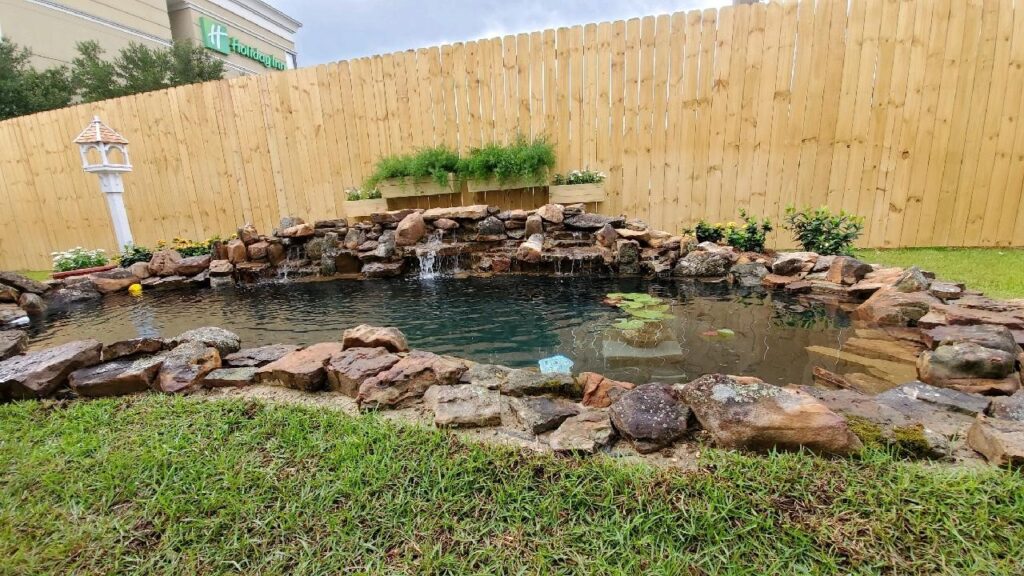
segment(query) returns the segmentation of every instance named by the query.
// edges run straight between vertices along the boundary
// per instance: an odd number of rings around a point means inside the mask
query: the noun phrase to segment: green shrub
[[[125,245],[118,259],[119,265],[124,268],[126,268],[138,262],[149,262],[154,252],[148,248],[130,243]]]
[[[368,190],[357,188],[350,188],[346,190],[346,199],[349,201],[358,201],[363,200],[378,199],[382,197],[381,192],[375,188]]]
[[[770,220],[764,219],[759,223],[756,218],[749,216],[746,211],[741,209],[740,215],[744,223],[738,226],[731,222],[726,225],[724,235],[727,244],[741,251],[750,252],[763,252],[766,236],[773,229]]]
[[[157,244],[157,250],[172,249],[176,251],[183,257],[189,257],[210,254],[213,242],[221,241],[220,236],[214,236],[203,241],[198,241],[176,237],[169,244],[163,240],[159,240]]]
[[[806,208],[798,212],[794,206],[787,207],[785,220],[787,229],[793,232],[795,240],[806,250],[825,255],[852,255],[852,246],[863,230],[864,218],[841,211],[834,215],[826,206],[815,209]]]
[[[554,167],[556,159],[553,147],[544,139],[529,141],[519,136],[512,144],[505,146],[493,143],[470,151],[469,155],[459,163],[459,176],[466,179],[483,180],[495,179],[500,182],[521,181],[538,184],[546,183],[549,170]]]
[[[602,183],[606,178],[605,173],[588,170],[575,170],[566,174],[555,174],[552,180],[552,185],[572,185],[581,184]]]
[[[103,249],[87,250],[81,247],[77,247],[63,252],[51,252],[54,272],[63,272],[101,266],[108,264],[109,260]]]
[[[701,218],[694,228],[687,228],[683,230],[685,234],[691,234],[695,236],[698,242],[710,242],[717,243],[723,239],[725,235],[725,226],[719,223],[712,224]]]
[[[450,173],[457,171],[459,164],[459,157],[457,153],[443,146],[420,149],[412,154],[388,156],[379,160],[373,173],[363,186],[363,190],[375,191],[381,181],[394,178],[422,178],[429,177],[439,184],[444,185],[448,183]]]

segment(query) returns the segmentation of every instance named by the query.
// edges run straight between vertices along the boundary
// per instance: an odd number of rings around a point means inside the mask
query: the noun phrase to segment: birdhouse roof
[[[98,116],[95,116],[92,122],[75,138],[74,143],[79,144],[104,143],[107,144],[129,144],[126,139],[108,126],[101,122]]]

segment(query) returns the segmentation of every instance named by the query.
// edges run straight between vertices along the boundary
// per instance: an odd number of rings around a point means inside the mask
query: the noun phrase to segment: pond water
[[[811,365],[828,366],[836,361],[808,355],[807,346],[840,348],[851,329],[844,313],[761,291],[743,291],[719,284],[683,283],[608,278],[510,276],[487,278],[446,278],[367,281],[346,280],[262,284],[229,289],[206,289],[184,292],[148,293],[138,298],[117,294],[73,309],[32,325],[30,347],[35,349],[89,336],[107,343],[144,335],[170,337],[188,329],[206,325],[220,326],[238,333],[246,347],[275,343],[309,344],[339,339],[343,329],[362,323],[396,326],[406,334],[412,347],[487,362],[519,367],[535,366],[540,358],[562,353],[575,362],[574,371],[592,370],[621,380],[680,382],[711,372],[757,375],[774,384],[811,383]],[[666,298],[672,318],[664,321],[667,340],[656,349],[633,347],[621,341],[612,325],[625,314],[602,301],[609,292],[643,292]],[[724,328],[723,336],[709,334]]]

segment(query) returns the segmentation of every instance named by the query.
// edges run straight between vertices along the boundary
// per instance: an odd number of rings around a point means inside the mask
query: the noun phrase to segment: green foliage
[[[472,149],[467,157],[461,160],[458,172],[461,178],[477,180],[488,180],[493,179],[503,183],[514,181],[540,185],[547,182],[548,171],[555,166],[556,159],[553,147],[542,138],[530,142],[521,136],[508,146],[494,143],[478,148]]]
[[[384,157],[379,160],[373,173],[363,185],[363,190],[376,190],[377,186],[381,181],[394,178],[430,178],[441,186],[448,183],[450,174],[457,171],[459,164],[459,157],[457,153],[444,146],[429,148],[423,148],[411,154]]]
[[[741,209],[740,214],[744,224],[738,226],[731,222],[727,224],[724,230],[724,238],[727,244],[741,251],[750,252],[763,252],[767,234],[773,230],[770,220],[764,219],[759,223],[756,218],[750,216],[746,211]]]
[[[138,262],[150,262],[154,251],[146,247],[133,244],[126,244],[123,248],[121,253],[118,258],[118,262],[121,267],[126,268]]]
[[[645,293],[608,293],[605,298],[605,302],[619,308],[628,315],[617,322],[614,327],[625,330],[633,330],[642,328],[644,324],[660,322],[675,317],[668,313],[669,305],[664,299]]]
[[[378,199],[382,197],[381,192],[376,188],[368,190],[357,188],[350,188],[346,190],[346,197],[347,201],[358,201],[363,200]]]
[[[53,265],[53,270],[57,272],[64,272],[106,265],[109,261],[103,249],[88,250],[81,247],[77,247],[63,252],[55,252],[51,253]]]
[[[57,108],[69,105],[73,96],[70,73],[66,67],[57,67],[39,72],[30,67],[31,51],[3,38],[0,42],[0,120]]]
[[[693,234],[696,238],[698,242],[710,242],[717,243],[723,239],[725,235],[725,226],[719,223],[712,224],[703,219],[701,219],[694,228],[690,228],[684,229],[684,233],[689,234]]]
[[[169,243],[163,240],[157,241],[157,250],[174,249],[183,257],[187,257],[210,254],[212,250],[213,243],[222,240],[218,235],[204,240],[199,241],[176,237]]]
[[[121,51],[111,62],[103,59],[104,50],[94,41],[80,42],[77,46],[79,54],[72,62],[72,76],[83,101],[89,102],[222,78],[225,64],[199,45],[186,40],[176,42],[169,48],[151,48],[142,44],[132,43]]]
[[[844,211],[834,214],[826,207],[814,209],[808,208],[798,211],[793,205],[786,209],[785,223],[787,229],[793,232],[794,238],[805,250],[816,252],[823,255],[851,255],[853,244],[860,235],[864,226],[864,218],[849,214]]]
[[[552,185],[572,185],[581,184],[602,183],[606,178],[605,173],[588,170],[575,170],[566,174],[555,174],[552,179]]]

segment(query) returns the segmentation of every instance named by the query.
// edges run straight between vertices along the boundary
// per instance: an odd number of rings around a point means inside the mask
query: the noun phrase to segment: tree
[[[72,60],[71,77],[78,91],[78,95],[84,102],[91,102],[115,97],[121,95],[118,85],[115,79],[116,75],[115,65],[102,59],[104,51],[96,41],[86,41],[76,44],[79,55]]]
[[[62,66],[39,72],[30,67],[29,61],[33,55],[29,49],[21,47],[3,37],[0,41],[0,120],[66,106],[72,101],[73,95],[72,85],[68,69]]]

